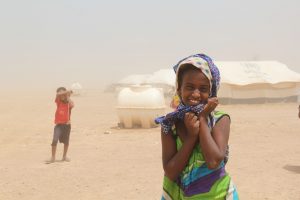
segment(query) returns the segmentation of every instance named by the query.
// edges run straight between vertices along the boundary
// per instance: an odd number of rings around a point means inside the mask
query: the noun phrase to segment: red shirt
[[[70,102],[66,103],[65,103],[56,98],[55,101],[55,102],[57,105],[57,107],[55,115],[55,124],[66,124],[70,122],[71,110],[73,107],[73,103]]]

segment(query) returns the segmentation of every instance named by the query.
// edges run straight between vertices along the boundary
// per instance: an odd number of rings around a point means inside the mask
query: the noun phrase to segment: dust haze
[[[0,82],[2,89],[13,88],[23,89],[27,88],[52,89],[62,85],[68,86],[74,82],[79,82],[86,88],[102,88],[130,74],[136,74],[151,73],[162,68],[169,68],[181,58],[188,55],[201,52],[208,54],[215,60],[224,61],[276,60],[287,64],[292,70],[300,72],[300,62],[297,56],[300,44],[299,36],[300,30],[298,20],[300,16],[300,6],[298,1],[293,0],[285,1],[253,1],[249,2],[229,1],[215,1],[209,2],[189,1],[185,3],[178,1],[160,1],[142,2],[133,0],[124,2],[120,1],[109,2],[99,1],[59,1],[43,2],[33,1],[12,1],[0,3],[0,18],[1,24],[0,43]]]
[[[117,0],[108,1],[98,0],[53,0],[49,1],[33,0],[0,1],[0,183],[0,199],[11,200],[20,199],[24,200],[83,199],[93,200],[104,199],[137,199],[152,200],[161,198],[163,174],[160,127],[145,129],[121,129],[116,108],[118,99],[114,93],[102,92],[105,87],[131,74],[149,74],[163,68],[170,68],[179,60],[186,56],[196,53],[205,53],[217,61],[248,61],[275,60],[283,63],[293,70],[300,73],[299,49],[300,45],[300,0],[258,0],[246,1],[228,0],[224,1],[174,0],[157,1]],[[236,185],[241,199],[251,200],[264,199],[300,199],[299,179],[300,169],[299,150],[300,142],[298,110],[299,103],[283,101],[279,103],[218,105],[218,109],[230,114],[231,121],[230,134],[230,158],[226,166]],[[50,158],[56,107],[54,102],[56,88],[60,86],[70,87],[75,81],[83,86],[82,95],[71,97],[75,104],[71,117],[72,125],[69,154],[72,162],[56,162],[46,166],[44,161]],[[63,145],[59,144],[56,157],[61,157]],[[167,100],[166,113],[172,111]],[[241,89],[242,94],[248,93]]]

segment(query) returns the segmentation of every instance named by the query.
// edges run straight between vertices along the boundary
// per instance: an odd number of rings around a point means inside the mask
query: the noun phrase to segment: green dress
[[[191,155],[187,165],[181,173],[179,177],[175,182],[171,181],[168,177],[164,176],[163,185],[163,191],[162,200],[228,200],[238,200],[237,192],[232,182],[231,178],[225,170],[225,163],[223,160],[217,168],[212,170],[208,168],[203,155],[200,145],[196,145]],[[215,124],[224,116],[229,116],[225,113],[220,111],[214,111],[208,119],[213,128]],[[172,132],[176,141],[177,151],[182,147],[182,142],[176,133],[176,129],[174,125]]]

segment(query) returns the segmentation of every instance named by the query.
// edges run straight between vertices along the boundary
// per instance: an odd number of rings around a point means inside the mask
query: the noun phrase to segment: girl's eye
[[[204,93],[208,92],[208,88],[200,88],[200,90],[199,91]]]
[[[186,86],[186,89],[189,90],[193,90],[195,89],[191,86]]]

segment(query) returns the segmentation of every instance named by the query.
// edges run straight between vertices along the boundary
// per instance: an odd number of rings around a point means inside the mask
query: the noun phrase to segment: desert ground
[[[116,95],[112,93],[104,93],[99,90],[90,90],[79,96],[74,96],[75,107],[72,113],[72,127],[69,154],[72,162],[60,162],[63,144],[58,146],[57,157],[58,161],[52,164],[45,164],[45,160],[49,159],[54,123],[54,115],[56,107],[54,100],[55,93],[51,91],[41,92],[37,91],[5,92],[1,94],[0,103],[0,200],[52,200],[56,199],[73,200],[103,200],[117,199],[132,200],[153,200],[161,198],[163,172],[161,158],[160,128],[142,129],[117,129],[118,118],[116,110]],[[230,157],[227,166],[227,170],[231,175],[237,187],[240,199],[245,200],[300,200],[300,125],[297,103],[274,103],[272,104],[251,104],[219,105],[218,109],[229,113],[232,120],[230,138]]]

